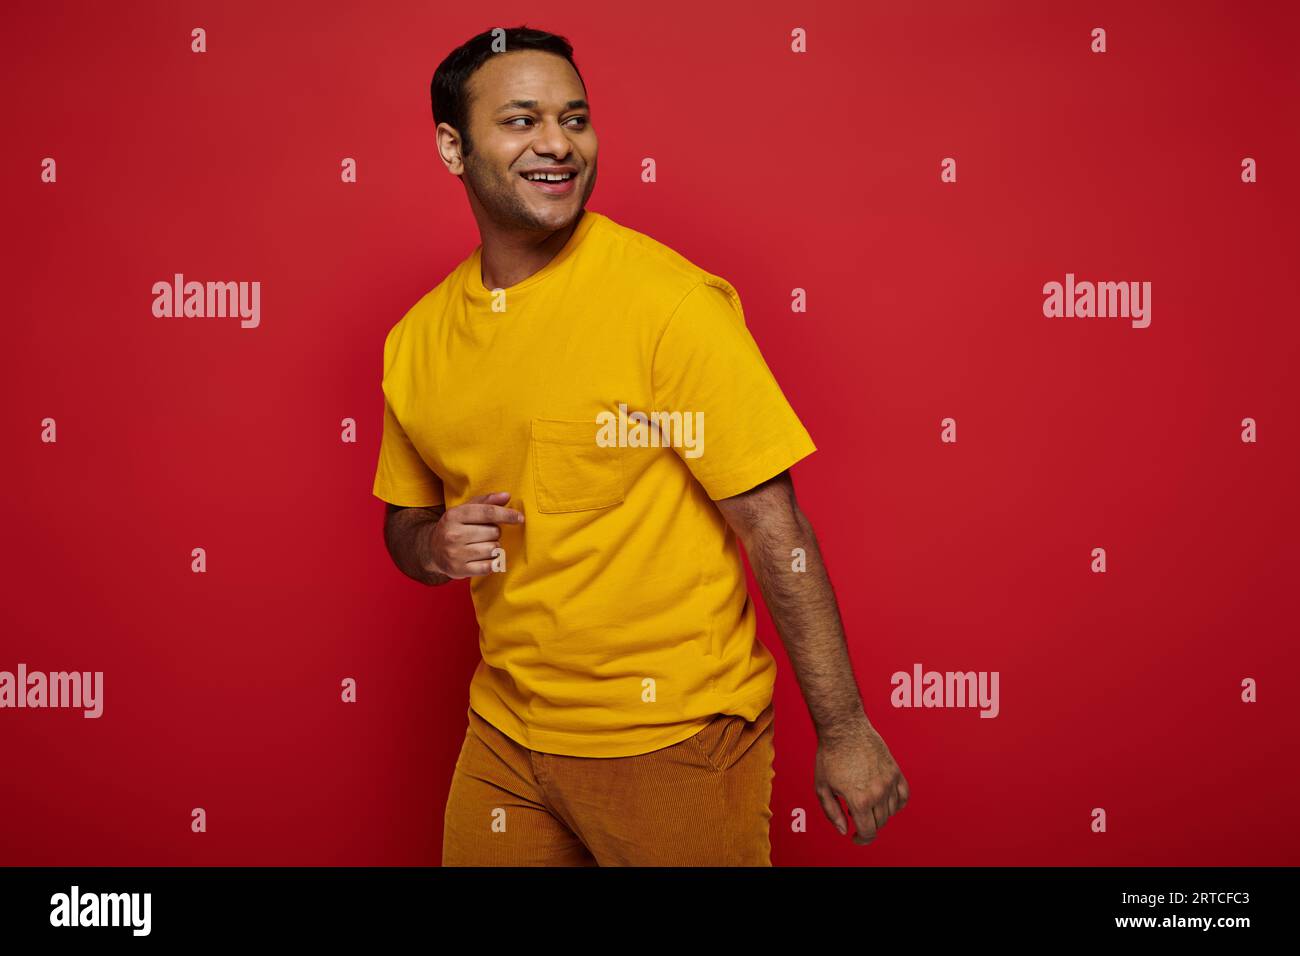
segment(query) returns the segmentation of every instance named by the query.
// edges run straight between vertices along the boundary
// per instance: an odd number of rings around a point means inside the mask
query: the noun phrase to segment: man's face
[[[587,202],[596,182],[598,144],[581,82],[571,65],[561,56],[530,50],[494,55],[470,77],[467,86],[470,99],[468,124],[473,150],[464,160],[465,180],[472,197],[492,220],[505,227],[552,232],[570,223]],[[522,173],[555,166],[566,167],[574,174],[567,183],[533,183]]]

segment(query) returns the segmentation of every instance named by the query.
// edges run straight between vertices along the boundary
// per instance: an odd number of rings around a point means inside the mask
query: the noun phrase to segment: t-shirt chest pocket
[[[619,504],[624,500],[625,486],[623,449],[616,446],[603,447],[597,443],[598,424],[593,420],[576,421],[533,418],[531,424],[531,446],[536,493],[537,511],[544,513],[559,513],[600,509]]]

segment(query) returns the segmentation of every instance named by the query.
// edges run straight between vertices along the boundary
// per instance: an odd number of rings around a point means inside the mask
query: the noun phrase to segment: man
[[[742,541],[793,665],[819,737],[814,786],[824,814],[845,834],[844,799],[862,845],[908,801],[907,782],[862,710],[834,597],[811,526],[797,504],[787,468],[816,449],[749,336],[735,288],[656,241],[584,207],[596,183],[597,145],[586,89],[564,38],[522,27],[478,35],[448,56],[433,76],[432,95],[440,158],[463,183],[482,238],[480,246],[390,329],[384,345],[384,428],[373,494],[388,503],[384,540],[399,570],[429,586],[467,577],[480,628],[481,661],[471,681],[466,731],[444,817],[443,865],[768,865],[775,660],[755,635],[755,614],[735,540]]]

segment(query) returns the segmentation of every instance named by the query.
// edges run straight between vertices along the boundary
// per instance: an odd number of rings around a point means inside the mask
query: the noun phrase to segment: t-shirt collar
[[[567,242],[548,263],[535,273],[518,283],[505,289],[507,299],[538,284],[561,268],[574,254],[586,236],[590,233],[601,214],[585,209]],[[482,245],[480,242],[467,261],[464,287],[467,298],[473,303],[486,306],[493,299],[493,293],[483,285],[481,267]]]

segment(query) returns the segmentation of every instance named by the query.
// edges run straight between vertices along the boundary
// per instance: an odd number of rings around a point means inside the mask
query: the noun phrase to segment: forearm
[[[451,578],[430,569],[430,558],[431,530],[444,513],[445,505],[426,508],[389,508],[386,518],[384,532],[386,546],[396,566],[407,576],[425,585],[435,586],[447,583]]]
[[[861,725],[866,718],[849,657],[838,607],[812,525],[793,501],[789,508],[773,515],[753,529],[743,543],[776,629],[786,648],[819,738],[833,737],[838,729]],[[794,548],[804,548],[806,570],[793,570]]]

